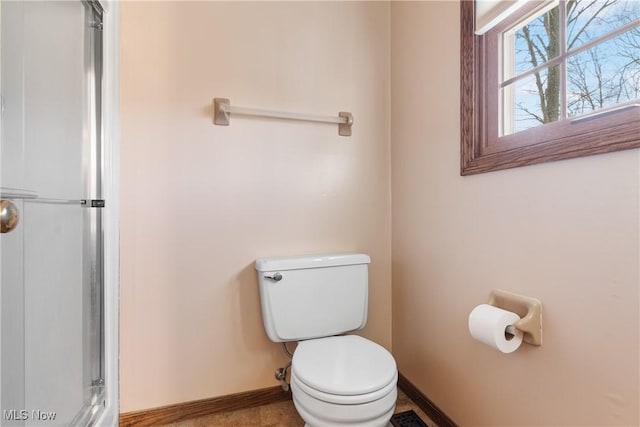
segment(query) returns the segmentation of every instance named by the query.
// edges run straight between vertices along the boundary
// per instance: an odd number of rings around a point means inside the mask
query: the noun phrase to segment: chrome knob
[[[19,220],[19,212],[16,206],[11,200],[4,199],[0,201],[0,233],[7,233],[11,231],[17,227]]]
[[[278,281],[282,280],[283,276],[278,272],[272,275],[265,275],[264,278],[272,280],[277,282]]]

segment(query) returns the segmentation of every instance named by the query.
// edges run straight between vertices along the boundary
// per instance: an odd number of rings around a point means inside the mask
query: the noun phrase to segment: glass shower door
[[[102,223],[101,85],[102,73],[102,10],[97,1],[2,1],[0,5],[0,189],[2,229],[0,246],[0,426],[64,425],[83,426],[92,424],[104,405]]]

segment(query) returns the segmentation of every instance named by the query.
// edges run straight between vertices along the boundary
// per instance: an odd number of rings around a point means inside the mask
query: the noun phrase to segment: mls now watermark
[[[24,410],[11,409],[3,411],[3,417],[5,421],[24,421],[28,420],[37,421],[54,421],[56,417],[57,413],[52,411],[32,410]]]

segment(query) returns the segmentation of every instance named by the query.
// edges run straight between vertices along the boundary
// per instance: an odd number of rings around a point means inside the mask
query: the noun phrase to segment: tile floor
[[[305,425],[303,421],[298,415],[292,401],[285,401],[257,407],[229,412],[215,414],[207,416],[186,420],[176,423],[165,425],[161,427],[281,427],[301,427]],[[398,398],[396,406],[396,412],[402,412],[410,410],[414,410],[429,427],[438,427],[435,423],[430,420],[425,413],[418,408],[413,401],[400,390],[398,390]]]

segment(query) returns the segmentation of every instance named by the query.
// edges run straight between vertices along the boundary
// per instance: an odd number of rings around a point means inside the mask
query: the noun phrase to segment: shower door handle
[[[9,232],[15,229],[19,222],[19,211],[15,204],[10,200],[6,199],[2,199],[0,202],[0,233],[4,234]]]

